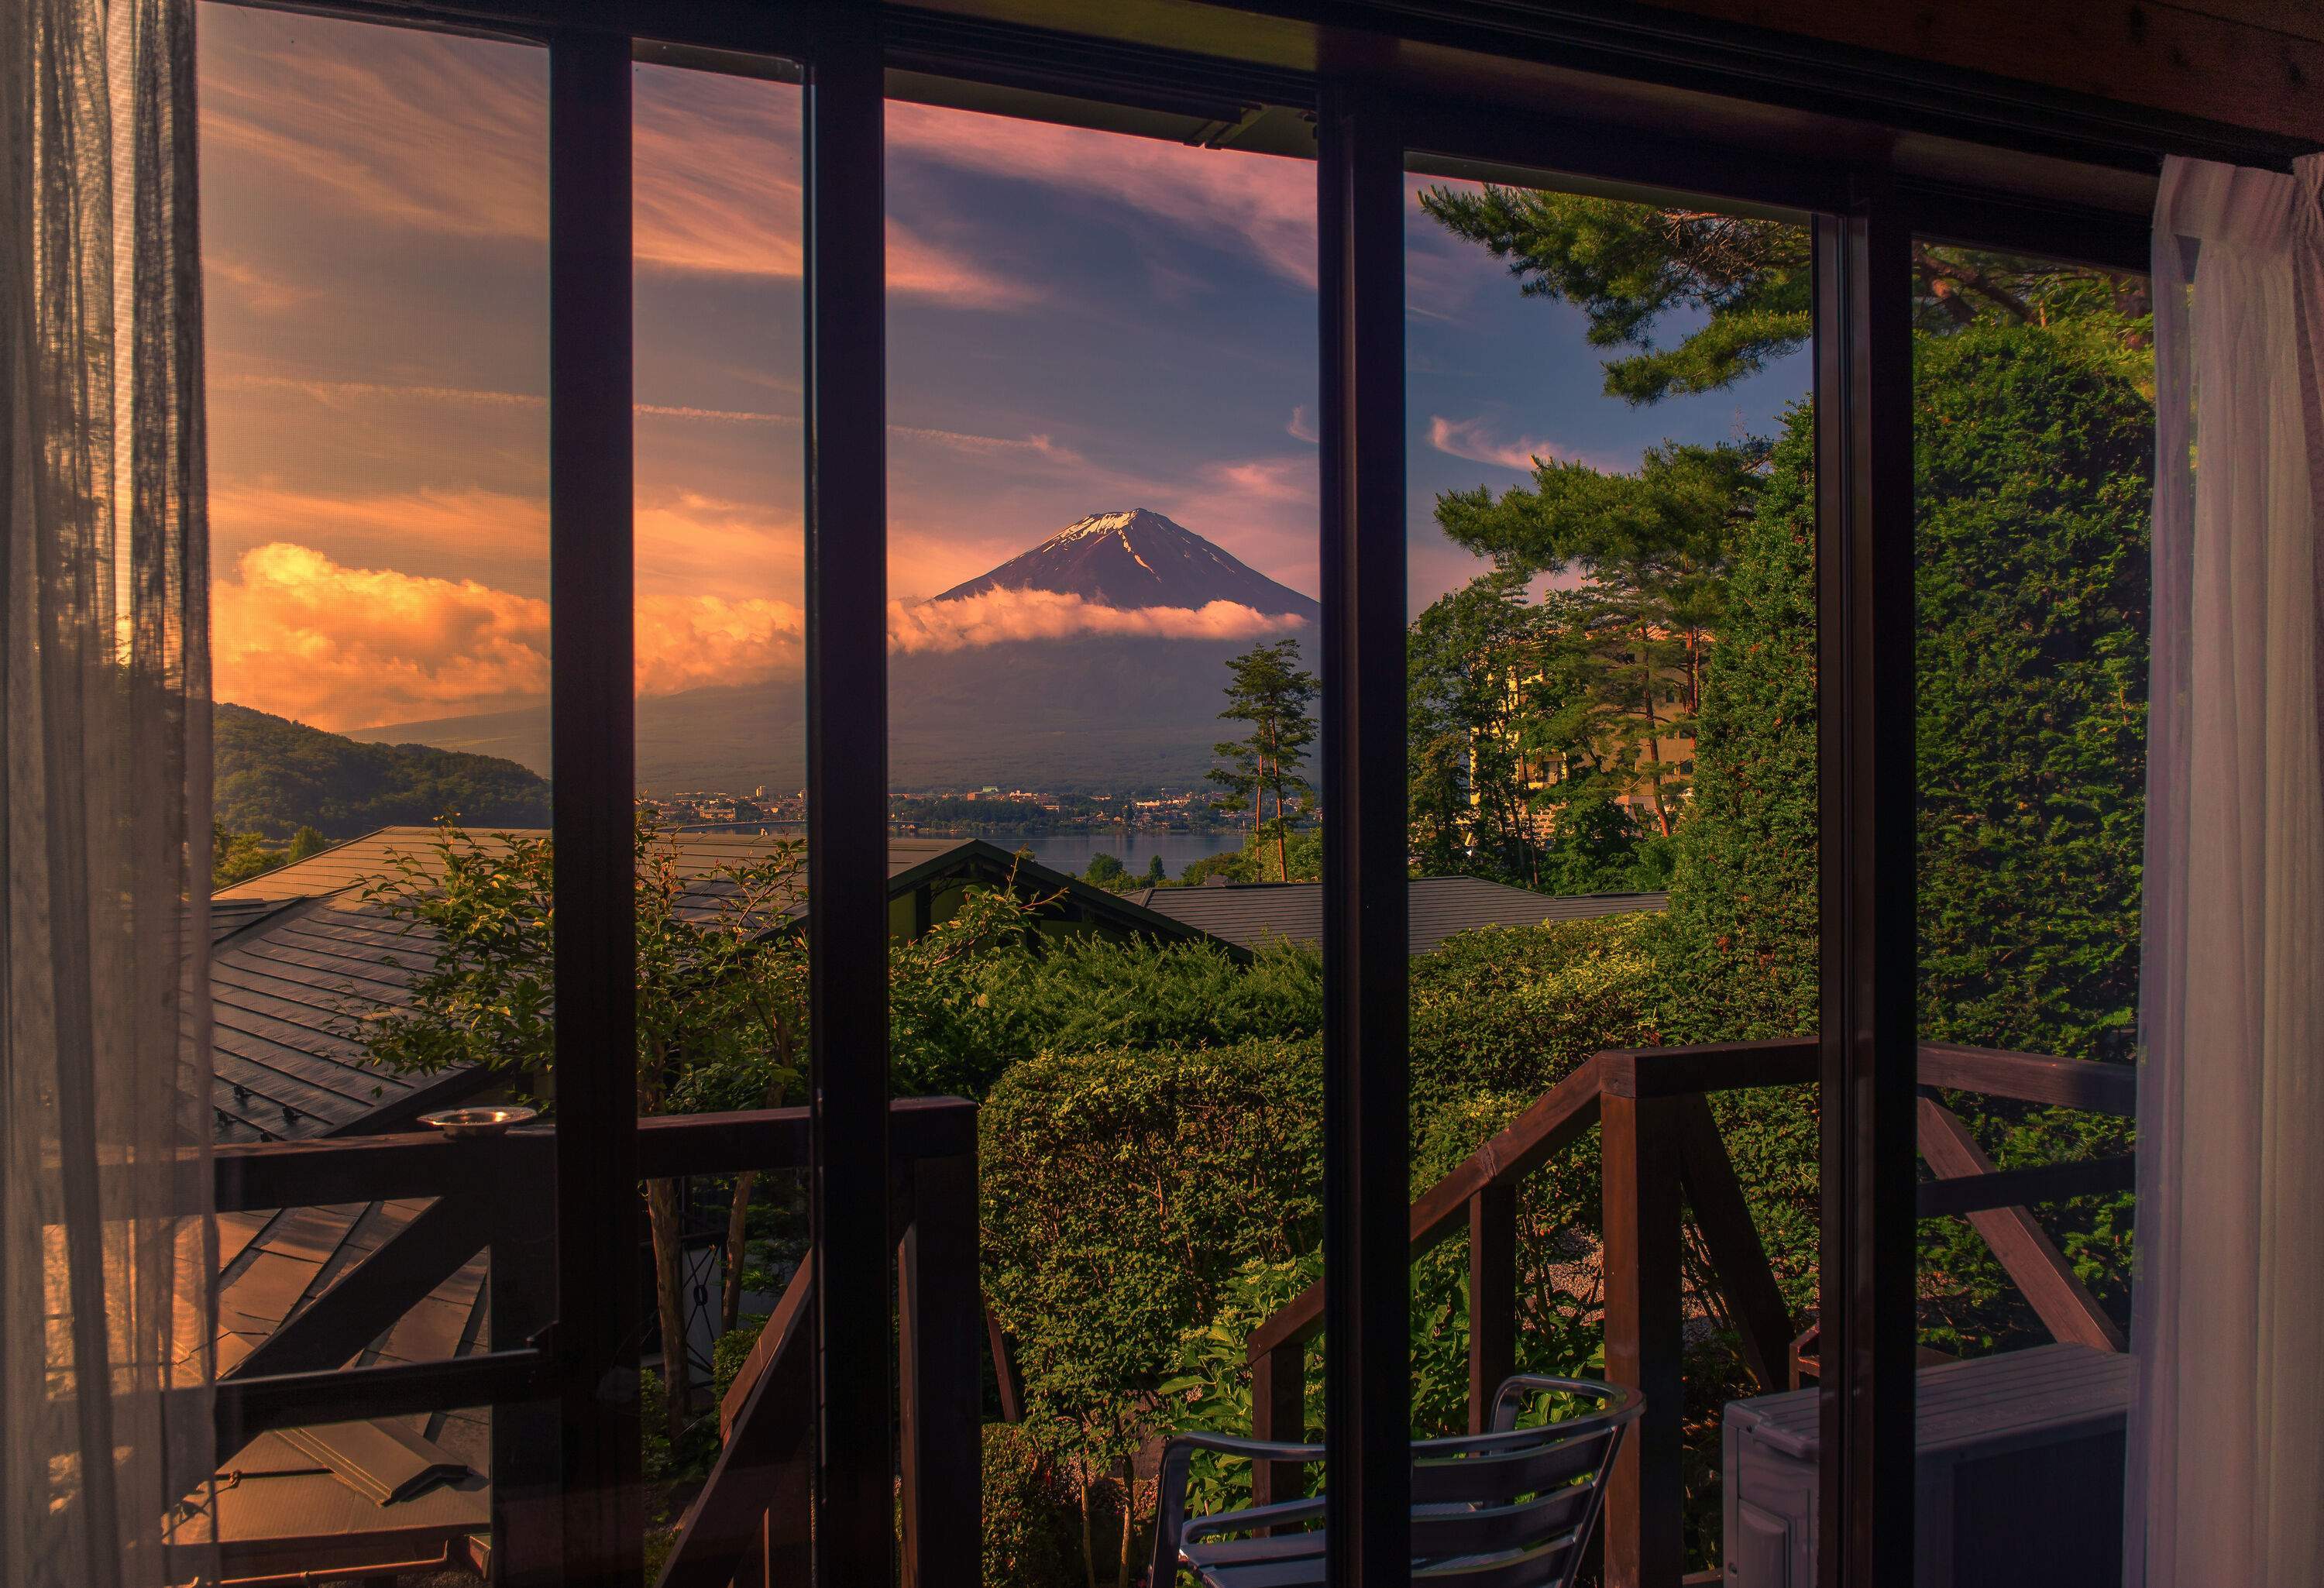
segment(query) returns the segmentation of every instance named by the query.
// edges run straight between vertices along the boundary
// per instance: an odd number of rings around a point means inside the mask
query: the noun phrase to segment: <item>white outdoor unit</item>
[[[2082,1345],[2055,1344],[1925,1368],[1917,1374],[1918,1478],[1914,1588],[2120,1588],[2126,1423],[2132,1390],[2132,1359]],[[1819,1394],[1813,1388],[1729,1403],[1722,1424],[1724,1588],[1815,1588],[1818,1521]]]

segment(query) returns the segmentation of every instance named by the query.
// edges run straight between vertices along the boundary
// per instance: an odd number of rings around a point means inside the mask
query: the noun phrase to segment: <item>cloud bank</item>
[[[215,696],[336,731],[509,708],[543,696],[549,687],[549,604],[479,582],[346,566],[311,548],[278,540],[248,549],[213,587]],[[888,605],[888,643],[893,653],[944,653],[1013,642],[1106,636],[1240,642],[1303,630],[1305,620],[1220,600],[1200,607],[1120,609],[1055,592],[1001,590],[957,600]],[[804,614],[797,603],[769,597],[644,595],[637,601],[635,682],[641,697],[800,677],[804,661]]]
[[[890,651],[903,653],[945,652],[1015,641],[1063,639],[1089,635],[1238,641],[1304,628],[1305,621],[1295,614],[1266,614],[1242,605],[1216,600],[1202,607],[1118,608],[1094,604],[1073,595],[1037,590],[996,590],[961,599],[915,604],[889,603],[888,634]]]
[[[337,729],[469,712],[548,689],[549,603],[481,584],[344,566],[319,550],[285,542],[272,542],[244,552],[230,577],[215,580],[212,590],[214,691],[216,697]]]

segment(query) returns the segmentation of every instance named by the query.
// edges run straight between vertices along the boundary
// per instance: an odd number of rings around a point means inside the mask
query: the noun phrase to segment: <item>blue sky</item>
[[[538,49],[232,7],[207,7],[200,20],[218,695],[337,728],[460,715],[536,699],[546,685],[545,67]],[[890,589],[902,601],[942,591],[1093,512],[1153,507],[1295,588],[1316,589],[1312,166],[900,104],[890,113]],[[636,79],[640,690],[649,693],[796,671],[799,623],[798,92],[783,85],[641,66]],[[1439,490],[1519,485],[1533,452],[1625,467],[1650,443],[1764,433],[1809,379],[1798,356],[1727,392],[1636,410],[1607,397],[1577,310],[1521,296],[1499,263],[1443,234],[1415,205],[1407,229],[1412,605],[1416,609],[1477,571],[1432,522]]]

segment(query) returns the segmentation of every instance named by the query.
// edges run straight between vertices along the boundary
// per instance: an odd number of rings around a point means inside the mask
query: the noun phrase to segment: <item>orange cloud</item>
[[[204,157],[249,160],[272,168],[272,179],[399,225],[457,235],[546,241],[547,225],[547,51],[531,47],[300,16],[294,44],[281,20],[262,15],[220,23],[218,43],[206,39],[202,77]],[[796,280],[801,275],[800,90],[790,85],[666,68],[639,68],[633,130],[633,251],[645,266]],[[983,309],[1024,304],[1034,296],[1027,286],[928,241],[909,226],[891,221],[887,230],[890,290]]]
[[[346,565],[312,548],[274,541],[243,553],[231,576],[212,585],[215,697],[336,730],[500,709],[549,690],[549,603],[483,584]],[[771,598],[649,594],[636,605],[636,688],[642,696],[798,676],[803,664],[804,613],[792,602]]]
[[[666,269],[796,279],[802,274],[801,97],[791,85],[671,69],[647,68],[640,71],[633,134],[634,249],[640,263]],[[1021,304],[1031,298],[1028,289],[933,245],[891,217],[886,229],[888,284],[891,291],[989,308]]]
[[[456,714],[503,705],[510,697],[540,694],[548,688],[549,605],[474,581],[417,577],[391,570],[349,568],[307,546],[272,541],[242,554],[232,577],[214,582],[211,594],[214,696],[334,730]]]
[[[720,596],[641,596],[636,607],[636,686],[639,695],[650,696],[715,685],[738,685],[801,675],[804,666],[804,614],[792,603],[760,598],[730,601]]]
[[[1014,641],[1062,639],[1088,634],[1183,639],[1238,640],[1304,628],[1304,620],[1293,614],[1268,615],[1244,605],[1221,601],[1200,607],[1116,608],[1090,603],[1076,596],[1040,590],[997,590],[962,599],[914,604],[889,603],[889,649],[905,653],[949,651]]]
[[[1302,504],[1312,508],[1316,500],[1317,464],[1312,455],[1288,457],[1262,458],[1208,465],[1204,471],[1206,477],[1245,501]]]

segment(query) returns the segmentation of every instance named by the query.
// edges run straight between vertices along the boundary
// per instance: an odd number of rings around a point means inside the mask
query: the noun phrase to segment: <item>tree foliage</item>
[[[1534,614],[1539,675],[1553,689],[1557,710],[1540,721],[1563,741],[1560,755],[1582,758],[1648,800],[1659,836],[1670,836],[1686,789],[1685,757],[1665,749],[1691,738],[1706,648],[1720,614],[1730,535],[1748,507],[1757,459],[1753,448],[1673,446],[1647,449],[1637,474],[1609,473],[1582,463],[1536,462],[1532,483],[1495,495],[1486,487],[1439,495],[1437,522],[1454,543],[1494,560],[1499,583],[1545,573],[1577,577],[1575,587],[1550,591]]]
[[[1636,404],[1724,389],[1806,345],[1812,331],[1811,234],[1792,223],[1536,189],[1488,186],[1476,193],[1435,188],[1421,195],[1423,208],[1453,235],[1480,245],[1506,263],[1524,295],[1572,303],[1585,312],[1590,343],[1614,355],[1605,361],[1606,392]],[[1914,240],[1911,253],[1917,325],[1940,334],[1975,325],[2030,325],[2051,329],[2085,353],[2138,382],[2151,339],[2152,308],[2144,277]],[[1672,317],[1689,328],[1673,341],[1658,343],[1655,333]]]
[[[269,846],[263,833],[256,831],[230,831],[224,821],[214,819],[212,832],[211,885],[214,890],[226,888],[259,876],[283,864],[288,857],[284,852]]]
[[[1217,762],[1209,777],[1222,790],[1213,804],[1222,811],[1251,810],[1254,834],[1271,837],[1277,848],[1278,880],[1289,881],[1287,839],[1295,818],[1313,812],[1313,789],[1303,775],[1304,762],[1317,728],[1307,712],[1319,689],[1315,677],[1300,668],[1297,642],[1286,640],[1257,647],[1228,661],[1227,705],[1220,718],[1247,725],[1246,737],[1213,745]],[[1274,814],[1266,814],[1270,799]]]
[[[1817,771],[1814,447],[1812,411],[1803,403],[1789,410],[1748,520],[1738,531],[1719,639],[1704,676],[1690,816],[1677,832],[1670,906],[1679,950],[1697,969],[1672,987],[1673,1040],[1757,1040],[1814,1029],[1817,914]]]

